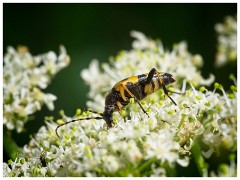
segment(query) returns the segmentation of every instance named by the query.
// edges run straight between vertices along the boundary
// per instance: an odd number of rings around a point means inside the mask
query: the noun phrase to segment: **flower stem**
[[[143,172],[148,168],[150,167],[152,163],[153,163],[158,159],[156,158],[152,158],[148,160],[144,163],[137,169],[140,173],[141,175],[142,173]]]
[[[3,145],[4,149],[8,154],[8,155],[13,161],[16,157],[17,153],[21,152],[22,150],[23,149],[19,148],[15,141],[11,138],[11,136],[8,132],[4,131],[3,138]]]
[[[198,137],[194,138],[194,140],[193,145],[191,151],[193,155],[195,161],[198,168],[198,170],[201,176],[206,176],[207,174],[206,175],[207,171],[207,164],[206,164],[202,155],[200,147],[198,141]]]

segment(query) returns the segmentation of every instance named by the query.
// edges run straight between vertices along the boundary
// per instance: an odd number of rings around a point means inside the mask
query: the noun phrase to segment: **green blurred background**
[[[19,45],[25,45],[29,47],[30,51],[34,56],[52,50],[58,53],[60,44],[63,44],[71,58],[71,64],[56,75],[51,84],[44,92],[52,93],[59,98],[55,102],[55,110],[52,112],[45,107],[39,112],[35,114],[36,120],[26,123],[27,132],[20,134],[13,133],[18,145],[21,146],[29,142],[29,134],[35,134],[40,126],[44,124],[44,116],[54,115],[57,119],[59,110],[64,109],[65,113],[70,116],[74,115],[76,108],[85,107],[87,96],[88,88],[80,77],[80,71],[88,66],[92,59],[96,58],[103,62],[107,61],[109,57],[124,49],[127,50],[131,48],[132,39],[129,34],[131,30],[138,30],[153,38],[160,38],[165,48],[171,49],[173,44],[183,40],[187,41],[190,52],[194,54],[198,53],[202,55],[204,60],[204,65],[202,73],[204,77],[208,77],[209,72],[215,73],[217,81],[227,87],[233,83],[228,80],[228,75],[233,72],[236,76],[237,69],[236,64],[229,64],[223,68],[217,69],[214,68],[214,62],[216,50],[216,34],[214,28],[215,23],[223,22],[225,15],[236,15],[237,11],[237,4],[232,3],[224,4],[161,4],[147,4],[143,3],[135,4],[109,4],[105,3],[101,4],[67,4],[63,3],[59,4],[29,4],[3,3],[3,52],[6,53],[6,47],[10,45],[15,47]],[[4,162],[9,159],[4,151]]]

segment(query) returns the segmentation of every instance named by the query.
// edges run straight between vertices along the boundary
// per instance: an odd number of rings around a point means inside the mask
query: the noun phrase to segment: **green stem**
[[[15,141],[11,138],[11,136],[8,132],[4,131],[3,138],[3,143],[4,149],[11,159],[14,160],[16,157],[17,153],[21,152],[22,150],[23,149],[19,148]]]
[[[205,175],[205,174],[207,170],[207,164],[206,164],[202,155],[202,154],[198,141],[198,137],[194,138],[194,140],[193,145],[191,151],[193,155],[195,161],[198,168],[198,170],[201,176]]]
[[[158,159],[156,158],[152,158],[148,160],[139,167],[138,170],[139,172],[143,172],[145,170],[150,167],[150,165],[156,161]]]

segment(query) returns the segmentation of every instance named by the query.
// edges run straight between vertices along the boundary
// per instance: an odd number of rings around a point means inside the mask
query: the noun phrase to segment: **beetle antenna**
[[[91,112],[95,114],[97,114],[101,116],[103,116],[103,113],[100,113],[96,111],[89,109],[85,111]]]
[[[94,120],[92,119],[99,120],[104,118],[102,117],[85,117],[87,118],[74,119],[72,120],[59,125],[57,127],[55,130],[55,132],[59,139],[60,137],[58,133],[58,130],[60,127],[68,124],[71,123],[78,121],[87,120],[92,120],[90,119]],[[98,114],[100,114],[99,112]]]

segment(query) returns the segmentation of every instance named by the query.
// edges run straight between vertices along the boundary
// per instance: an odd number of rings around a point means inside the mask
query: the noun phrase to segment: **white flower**
[[[153,50],[157,48],[158,47],[156,42],[152,40],[149,40],[143,33],[136,31],[131,31],[130,35],[134,38],[137,39],[133,41],[132,46],[135,49],[141,49],[139,50],[148,49]]]
[[[52,94],[47,93],[49,94],[45,94],[43,98],[44,103],[46,104],[49,110],[54,110],[54,106],[53,101],[54,101],[58,98],[54,95]]]
[[[218,34],[218,40],[217,49],[216,60],[215,64],[217,68],[218,67],[222,66],[228,62],[235,61],[237,60],[237,17],[235,16],[227,16],[222,24],[218,23],[217,25],[216,23],[215,29]]]
[[[166,172],[164,168],[155,168],[153,165],[152,167],[153,172],[151,176],[152,177],[165,177],[166,176]]]
[[[11,172],[11,169],[9,168],[7,163],[3,163],[3,177],[8,177],[10,172]]]
[[[169,94],[178,103],[176,107],[162,90],[150,95],[141,101],[143,108],[147,111],[148,115],[144,113],[137,103],[131,103],[121,112],[113,112],[113,127],[108,129],[104,120],[90,120],[80,121],[62,126],[58,129],[59,139],[55,133],[57,125],[54,121],[47,121],[45,126],[41,127],[35,137],[24,148],[21,157],[29,157],[29,169],[25,168],[26,175],[31,176],[167,176],[169,171],[174,171],[176,164],[188,168],[191,151],[196,148],[196,144],[200,150],[199,157],[194,157],[195,160],[208,158],[223,147],[236,153],[237,121],[237,92],[225,92],[223,88],[216,88],[212,91],[205,88],[196,86],[205,84],[210,85],[213,81],[213,76],[206,80],[201,76],[199,68],[202,64],[202,57],[188,52],[186,43],[182,42],[175,45],[172,51],[164,51],[162,43],[147,39],[142,33],[133,32],[136,39],[135,49],[128,51],[122,51],[111,61],[111,65],[104,63],[100,71],[99,63],[95,60],[90,64],[89,69],[84,69],[81,75],[90,87],[88,106],[100,111],[104,111],[106,93],[110,91],[114,84],[122,79],[148,72],[154,67],[161,71],[173,74],[176,82],[170,85],[178,92],[187,92],[183,95]],[[93,117],[98,116],[93,113],[84,112],[81,114],[77,113],[72,118],[62,113],[59,122],[80,118]],[[6,174],[15,176],[20,174],[15,173],[17,164],[21,173],[23,168],[18,159],[10,164],[10,170],[5,167]],[[34,95],[29,100],[36,99],[51,104],[53,97],[47,98],[36,88]],[[40,161],[43,149],[45,150],[46,168]],[[203,175],[207,175],[206,168],[203,168]],[[7,111],[12,107],[6,106]],[[235,175],[231,171],[228,175]],[[199,143],[193,143],[198,139]],[[23,96],[27,93],[22,91]]]
[[[43,55],[33,56],[29,53],[27,48],[25,46],[21,46],[16,50],[12,47],[8,48],[3,61],[4,64],[3,69],[3,95],[4,103],[3,107],[4,123],[9,130],[17,129],[17,132],[22,132],[24,125],[28,120],[30,115],[40,110],[44,102],[50,110],[54,109],[53,101],[57,100],[55,95],[50,94],[46,94],[40,89],[45,89],[49,84],[53,76],[60,70],[68,65],[70,60],[68,56],[64,47],[60,45],[60,54],[58,58],[54,52],[50,52]]]
[[[146,155],[145,157],[146,159],[155,157],[161,161],[163,164],[166,160],[171,166],[179,157],[177,153],[176,153],[179,149],[180,147],[178,143],[173,140],[173,134],[171,133],[167,130],[162,130],[157,133],[152,133],[148,136],[144,145],[144,148],[146,148]]]
[[[116,157],[111,155],[107,155],[107,156],[102,157],[103,161],[103,170],[105,170],[111,173],[112,173],[116,172],[119,168],[119,162],[118,164],[117,159]]]

